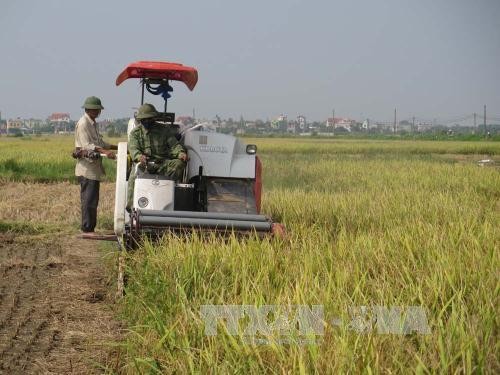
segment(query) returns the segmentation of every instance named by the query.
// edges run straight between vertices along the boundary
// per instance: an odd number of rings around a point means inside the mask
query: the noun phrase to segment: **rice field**
[[[116,360],[122,373],[359,373],[500,373],[499,307],[500,233],[500,142],[374,141],[303,139],[246,139],[246,143],[256,143],[264,166],[263,211],[287,226],[287,238],[220,238],[210,235],[166,236],[158,243],[147,243],[126,258],[129,278],[125,296],[120,303],[120,317],[130,329],[126,339],[118,344],[122,353]],[[70,136],[26,140],[0,138],[0,180],[44,182],[45,165],[50,181],[70,180],[74,163],[69,154],[73,144]],[[203,309],[211,305],[278,306],[279,311],[268,315],[265,326],[273,328],[248,335],[249,316],[241,316],[236,334],[223,321],[219,321],[215,335],[207,335]],[[427,329],[403,333],[382,332],[374,314],[377,306],[409,308],[418,307],[423,311]],[[322,307],[322,331],[303,335],[296,325],[276,321],[282,310],[305,305]],[[486,158],[496,160],[497,164],[481,167],[476,161]],[[107,167],[112,181],[113,171],[111,162]]]
[[[77,181],[74,177],[75,160],[70,156],[74,148],[74,135],[49,135],[51,136],[0,137],[0,179],[4,181],[39,182],[45,183],[48,182]],[[114,181],[114,163],[104,159],[105,167],[108,174],[108,181]],[[117,142],[114,138],[111,142]]]
[[[221,239],[213,237],[182,238],[167,235],[160,244],[147,243],[129,258],[130,282],[124,302],[123,317],[129,322],[131,332],[125,345],[125,372],[302,373],[384,373],[485,372],[496,373],[500,370],[498,332],[500,179],[498,167],[478,167],[475,161],[487,156],[498,158],[500,144],[482,143],[414,142],[349,142],[258,139],[257,143],[265,171],[264,212],[287,225],[287,239]],[[305,344],[295,337],[283,344],[276,330],[264,337],[265,344],[249,343],[244,331],[245,319],[241,318],[238,334],[230,333],[224,324],[219,324],[216,336],[206,336],[202,311],[205,305],[235,305],[322,306],[325,320],[324,332]],[[379,333],[371,315],[362,316],[373,323],[362,332],[354,328],[352,311],[362,306],[419,306],[425,310],[430,332],[426,334],[415,332],[407,335]]]

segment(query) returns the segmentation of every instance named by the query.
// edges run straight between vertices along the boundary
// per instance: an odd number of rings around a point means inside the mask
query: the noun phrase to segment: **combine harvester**
[[[257,146],[250,144],[246,145],[234,136],[218,133],[203,124],[199,124],[183,129],[174,122],[175,114],[167,111],[167,101],[173,90],[169,83],[173,81],[181,81],[191,90],[195,88],[198,78],[197,69],[176,63],[139,61],[128,65],[118,77],[116,81],[117,86],[129,78],[139,78],[142,87],[141,104],[143,104],[145,91],[155,95],[161,95],[165,101],[164,108],[158,121],[164,126],[175,127],[177,137],[187,150],[189,159],[182,181],[173,181],[162,175],[149,174],[139,170],[135,182],[133,204],[128,211],[126,207],[128,178],[131,168],[138,167],[130,163],[126,142],[118,143],[114,221],[114,235],[101,239],[111,239],[116,240],[127,249],[133,248],[144,235],[160,235],[166,231],[180,231],[191,230],[214,231],[228,233],[267,233],[281,236],[285,231],[281,224],[273,223],[271,219],[261,214],[262,171],[261,162],[256,154]],[[129,132],[136,124],[134,118],[129,121]]]

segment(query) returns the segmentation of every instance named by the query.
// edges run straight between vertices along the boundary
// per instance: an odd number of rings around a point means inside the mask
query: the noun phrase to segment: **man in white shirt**
[[[81,212],[82,216],[81,231],[87,233],[93,233],[97,222],[97,210],[99,198],[99,192],[100,182],[105,173],[101,158],[82,157],[78,159],[75,169],[75,174],[78,178],[81,189]],[[106,143],[99,132],[96,119],[100,114],[103,107],[99,98],[92,96],[86,99],[83,106],[85,113],[78,122],[75,129],[75,149],[90,152],[94,151],[93,155],[103,154],[111,159],[115,159],[115,154],[112,150],[116,150],[117,146]]]

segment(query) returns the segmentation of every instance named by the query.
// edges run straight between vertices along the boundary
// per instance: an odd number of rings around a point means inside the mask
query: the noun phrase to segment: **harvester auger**
[[[126,141],[118,143],[114,221],[114,233],[118,241],[126,248],[132,248],[143,235],[159,235],[166,231],[182,231],[191,230],[214,231],[226,233],[239,232],[265,233],[282,235],[284,230],[281,224],[273,223],[271,219],[261,214],[262,168],[255,145],[245,144],[235,136],[218,133],[205,124],[199,124],[181,129],[175,122],[175,114],[167,111],[167,101],[173,89],[170,85],[170,81],[181,81],[192,91],[196,85],[199,76],[196,69],[175,63],[140,61],[129,65],[121,72],[116,81],[117,86],[127,79],[139,77],[141,84],[141,103],[143,105],[145,90],[154,95],[161,95],[165,101],[163,111],[158,119],[161,125],[176,128],[176,137],[185,146],[189,157],[182,181],[174,181],[165,176],[138,172],[135,182],[132,207],[126,207],[129,174],[134,165],[129,163]],[[137,124],[133,118],[129,121],[129,132]]]

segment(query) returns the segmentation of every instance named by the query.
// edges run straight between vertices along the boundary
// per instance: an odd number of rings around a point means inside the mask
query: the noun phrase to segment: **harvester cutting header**
[[[167,103],[173,92],[171,81],[181,81],[192,91],[198,82],[197,69],[176,63],[140,61],[128,65],[117,78],[116,86],[131,78],[139,78],[141,82],[141,107],[135,117],[130,120],[128,132],[129,142],[121,142],[118,146],[114,222],[114,232],[119,240],[131,247],[142,234],[158,234],[168,230],[197,229],[215,231],[230,231],[282,233],[283,227],[261,214],[262,169],[255,145],[246,145],[234,136],[218,133],[201,124],[182,129],[174,122],[175,114],[167,111]],[[163,112],[158,111],[144,100],[146,91],[153,95],[160,95],[164,100]]]

